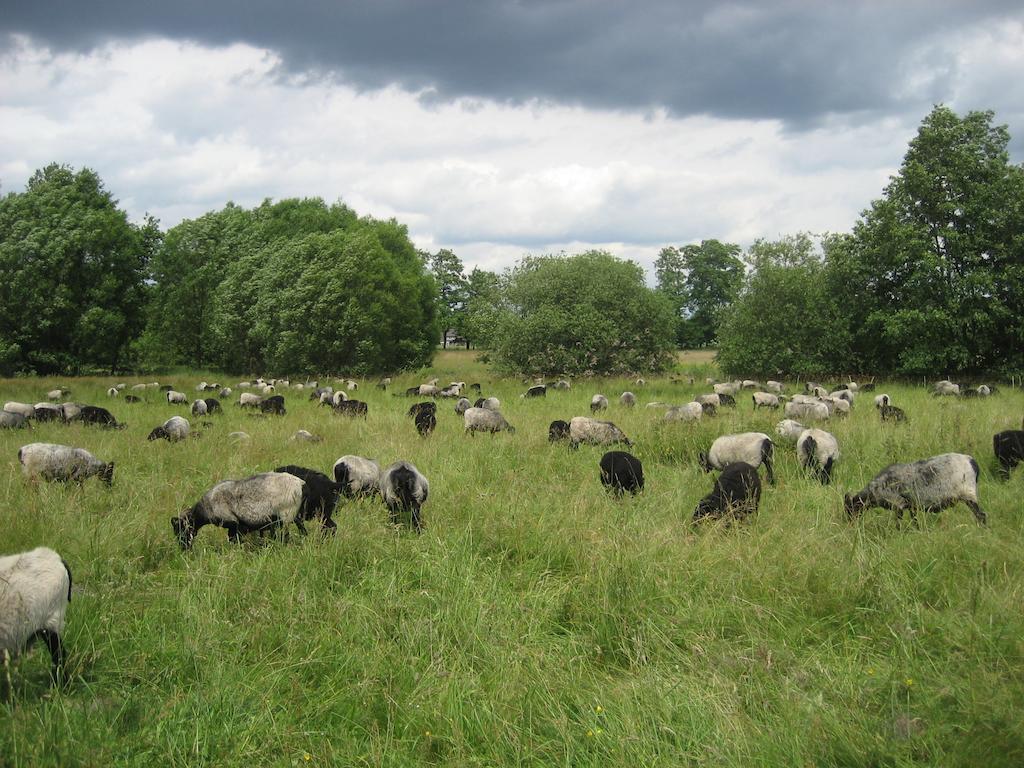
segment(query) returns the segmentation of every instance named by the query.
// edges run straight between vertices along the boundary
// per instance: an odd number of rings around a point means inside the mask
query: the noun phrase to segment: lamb
[[[830,412],[828,408],[824,403],[816,402],[813,403],[792,401],[785,404],[784,413],[786,417],[801,419],[816,420],[828,420],[830,417]]]
[[[890,405],[884,405],[879,408],[881,421],[892,421],[901,422],[906,421],[906,415],[902,408]]]
[[[166,399],[168,404],[188,404],[187,396],[184,393],[173,390],[166,391]]]
[[[239,397],[238,406],[244,408],[257,408],[262,400],[260,396],[253,393],[246,392],[242,392]]]
[[[308,496],[305,482],[292,474],[268,472],[237,480],[222,481],[206,492],[196,504],[171,518],[172,529],[183,551],[190,549],[199,530],[208,523],[227,529],[229,541],[239,542],[241,534],[256,530],[272,530],[293,522],[302,534],[306,533],[300,511]]]
[[[25,416],[19,413],[14,413],[6,411],[0,411],[0,428],[5,429],[12,429],[31,428],[29,421]]]
[[[603,455],[600,461],[600,481],[609,490],[620,497],[627,491],[634,495],[644,489],[644,480],[642,464],[639,459],[625,451],[609,451]]]
[[[804,425],[792,419],[784,419],[776,424],[776,433],[780,436],[789,441],[795,442],[806,429]]]
[[[702,418],[704,406],[701,403],[694,401],[681,406],[671,408],[665,412],[664,419],[666,422],[677,421],[698,421]],[[708,407],[715,407],[709,403]]]
[[[65,655],[61,637],[64,629],[66,612],[72,597],[72,574],[69,566],[57,552],[45,547],[39,547],[31,551],[0,557],[0,654],[6,668],[9,661],[28,648],[37,637],[45,641],[51,657],[51,680],[58,685],[63,684]],[[10,690],[10,676],[8,670],[6,682],[8,694]]]
[[[756,468],[745,462],[735,462],[726,466],[715,482],[712,491],[699,502],[694,511],[692,519],[696,522],[707,517],[715,519],[728,518],[743,519],[757,512],[761,493],[761,481]]]
[[[194,417],[199,416],[206,415],[208,411],[206,403],[204,399],[196,399],[192,404],[191,409],[191,413]]]
[[[414,420],[416,430],[422,438],[430,435],[436,427],[436,416],[434,411],[429,411],[425,410],[417,414]]]
[[[457,415],[463,415],[472,405],[468,398],[462,397],[457,402],[455,406],[454,410]]]
[[[9,401],[5,403],[3,410],[9,413],[19,413],[27,419],[32,419],[35,415],[35,410],[33,405],[14,401]]]
[[[383,499],[390,512],[391,523],[398,525],[400,512],[411,512],[411,523],[418,534],[422,532],[421,506],[427,500],[429,493],[429,483],[413,464],[405,461],[398,461],[386,468],[381,475],[380,486]]]
[[[701,467],[706,473],[714,469],[723,470],[727,465],[738,462],[744,462],[756,468],[764,463],[768,484],[775,485],[772,462],[773,452],[773,443],[770,437],[763,433],[750,432],[721,436],[714,441],[708,451],[699,453],[698,460]]]
[[[590,408],[591,412],[595,413],[600,410],[604,410],[608,408],[608,400],[603,394],[596,394],[591,398]]]
[[[1024,461],[1024,430],[1007,430],[993,435],[993,450],[1000,467],[1000,475],[1005,479],[1009,479],[1011,472],[1020,462]]]
[[[285,398],[281,395],[272,395],[265,398],[259,402],[258,407],[261,412],[265,414],[270,414],[283,416],[286,414],[285,403]]]
[[[335,534],[337,526],[332,517],[337,506],[341,490],[339,485],[321,472],[295,465],[287,465],[274,469],[275,473],[287,473],[301,479],[305,484],[299,515],[303,521],[320,518],[324,534]]]
[[[419,413],[428,411],[432,413],[436,412],[436,403],[429,401],[425,401],[411,405],[406,415],[411,418],[415,418]]]
[[[41,478],[46,480],[83,483],[88,477],[96,476],[108,485],[113,485],[114,462],[102,462],[85,449],[56,444],[40,443],[32,443],[20,448],[17,454],[25,475],[31,480]]]
[[[75,417],[68,420],[79,421],[87,425],[98,425],[104,427],[116,429],[123,429],[125,425],[118,423],[115,418],[107,409],[95,406],[86,405],[81,407]]]
[[[366,496],[380,491],[380,466],[374,461],[363,457],[352,455],[347,455],[339,458],[335,463],[332,470],[335,480],[343,494],[348,497]]]
[[[549,442],[554,442],[569,438],[570,434],[570,427],[569,423],[563,420],[554,420],[549,426]]]
[[[803,431],[798,438],[796,447],[797,455],[801,465],[812,472],[820,481],[824,485],[830,484],[832,468],[840,456],[838,441],[831,433],[814,428]]]
[[[970,508],[979,524],[985,524],[987,519],[978,502],[977,483],[980,468],[972,455],[948,453],[910,463],[889,465],[873,478],[863,490],[853,495],[847,494],[844,498],[844,509],[850,520],[866,508],[879,507],[896,511],[899,519],[907,509],[914,518],[917,510],[937,512],[960,501]]]
[[[146,440],[153,441],[159,439],[164,439],[170,442],[176,442],[184,440],[189,436],[190,430],[190,425],[187,419],[179,416],[173,416],[162,425],[153,429],[148,436]]]
[[[347,415],[353,417],[361,416],[364,418],[368,418],[368,404],[362,401],[356,400],[345,400],[334,406],[334,413],[338,414]]]
[[[499,411],[485,408],[470,408],[463,413],[464,418],[465,432],[474,436],[477,431],[493,433],[507,431],[511,434],[515,434],[515,428],[511,426]]]
[[[780,405],[779,397],[775,394],[764,392],[754,392],[752,395],[753,404],[755,409],[762,408],[778,409]]]
[[[587,417],[573,417],[570,422],[570,447],[575,449],[582,443],[597,445],[607,445],[619,443],[631,446],[631,442],[619,428],[611,422],[597,420]]]

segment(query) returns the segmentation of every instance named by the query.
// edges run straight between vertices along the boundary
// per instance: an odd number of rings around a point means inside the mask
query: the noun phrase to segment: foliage
[[[634,263],[620,260],[605,252],[591,251],[575,256],[526,257],[510,274],[507,286],[508,309],[499,320],[495,338],[495,353],[500,366],[505,369],[522,372],[584,374],[661,370],[669,364],[673,346],[671,310],[665,298],[645,286],[643,271]]]
[[[460,327],[466,303],[468,286],[466,278],[463,274],[463,264],[454,252],[448,249],[441,249],[435,254],[429,257],[429,267],[438,287],[439,297],[438,312],[441,329],[445,333],[443,346],[447,346],[447,330]]]
[[[678,248],[670,247],[662,249],[655,263],[658,290],[668,298],[678,317],[677,343],[680,347],[693,349],[707,346],[715,342],[722,310],[733,302],[739,294],[744,278],[743,262],[739,258],[740,246],[710,239]]]
[[[466,278],[466,302],[457,327],[460,333],[479,348],[491,348],[495,342],[498,323],[505,309],[505,288],[502,275],[475,267]]]
[[[126,350],[141,329],[147,293],[144,283],[147,264],[161,239],[155,221],[149,218],[142,227],[131,224],[94,171],[53,164],[33,174],[24,193],[10,193],[0,200],[0,333],[0,372],[74,373],[89,369],[115,370],[123,364]]]

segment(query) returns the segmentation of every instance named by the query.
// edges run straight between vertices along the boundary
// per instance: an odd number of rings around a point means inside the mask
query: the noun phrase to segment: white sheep
[[[695,402],[705,405],[706,404],[715,406],[717,408],[721,406],[721,399],[720,395],[716,393],[704,394],[699,395],[695,398]]]
[[[483,408],[472,407],[463,412],[465,431],[473,436],[477,432],[485,432],[494,433],[507,430],[510,434],[515,434],[515,428],[510,425],[500,411]]]
[[[32,419],[35,415],[35,410],[33,405],[14,401],[9,401],[5,403],[3,410],[10,413],[17,413],[23,416],[27,419]]]
[[[700,452],[698,456],[699,464],[706,473],[714,469],[722,470],[731,463],[744,462],[756,468],[764,463],[768,483],[775,485],[772,462],[774,444],[769,436],[763,433],[749,432],[722,436],[714,441],[707,452]]]
[[[882,408],[880,407],[891,405],[891,400],[890,396],[886,393],[875,395],[874,399],[874,403],[876,408]]]
[[[590,407],[591,412],[595,413],[600,410],[604,410],[608,408],[608,400],[603,394],[594,394],[591,400]]]
[[[713,385],[713,389],[716,394],[722,395],[722,394],[734,396],[738,393],[742,382],[736,381],[732,382],[717,383]]]
[[[240,407],[257,408],[262,400],[261,396],[248,392],[242,392],[239,396],[238,404]]]
[[[435,382],[427,384],[421,384],[418,389],[418,394],[421,396],[437,396],[440,391]],[[436,379],[432,381],[436,382]]]
[[[619,399],[621,405],[631,408],[635,406],[636,402],[635,394],[629,391],[626,391],[621,394]]]
[[[60,388],[54,389],[47,392],[47,396],[48,400],[56,402],[65,396],[66,390]]]
[[[468,398],[462,397],[456,402],[454,410],[457,415],[463,415],[468,409],[472,407],[472,403]]]
[[[783,386],[781,382],[772,380],[768,380],[765,384],[766,390],[775,394],[781,394],[783,390]]]
[[[823,402],[799,402],[794,400],[785,404],[784,413],[786,417],[793,418],[813,420],[828,420],[831,414],[828,407]]]
[[[69,422],[73,420],[81,413],[82,407],[80,404],[70,402],[66,402],[60,405],[61,419],[66,422]]]
[[[144,391],[147,387],[147,385],[143,383],[138,383],[131,386],[131,391]]]
[[[778,395],[771,393],[759,391],[752,393],[752,401],[755,409],[762,408],[778,409],[780,406],[780,401]]]
[[[831,474],[834,464],[840,457],[838,441],[831,433],[818,429],[811,428],[802,432],[798,438],[796,447],[798,459],[801,465],[814,473],[823,485],[831,483]]]
[[[6,669],[10,660],[24,651],[35,637],[40,636],[46,643],[52,660],[51,677],[55,683],[62,683],[64,660],[64,651],[61,638],[64,629],[66,612],[72,596],[72,575],[68,565],[53,549],[39,547],[27,552],[0,557],[0,652]],[[10,678],[8,670],[6,684],[10,691]]]
[[[188,404],[187,396],[181,392],[173,390],[166,391],[166,400],[168,404]]]
[[[741,389],[756,389],[760,387],[760,383],[755,380],[743,380],[741,383]]]
[[[941,380],[934,385],[933,394],[937,396],[958,396],[960,393],[960,386],[948,380]]]
[[[290,439],[291,441],[308,442],[317,443],[323,441],[323,438],[308,431],[303,429],[296,431]]]
[[[500,400],[495,397],[488,397],[483,399],[480,407],[490,410],[495,411],[499,411],[501,406]]]
[[[776,428],[776,433],[787,441],[794,442],[799,438],[800,434],[806,430],[805,426],[797,421],[790,419],[785,419],[777,423]]]
[[[358,389],[358,383],[353,380],[349,379],[345,381],[346,389],[350,391],[354,391]]]
[[[848,388],[832,391],[829,396],[831,399],[842,399],[848,402],[852,405],[855,399],[855,392]]]
[[[681,406],[671,408],[666,411],[664,418],[665,422],[678,421],[699,421],[703,415],[703,407],[701,403],[694,401]]]
[[[242,479],[222,481],[206,492],[194,506],[171,518],[172,528],[183,550],[190,548],[199,529],[209,524],[227,528],[229,541],[238,542],[241,534],[256,530],[275,529],[293,522],[302,534],[306,532],[300,512],[306,492],[304,481],[292,474],[268,472]]]
[[[97,476],[109,486],[113,482],[114,462],[102,462],[85,449],[56,444],[42,443],[32,443],[20,448],[18,454],[25,476],[31,480],[42,479],[53,481],[74,481],[80,483],[93,476]]]
[[[339,390],[332,393],[330,397],[331,402],[333,406],[338,406],[341,402],[345,402],[349,400],[348,396],[343,390]]]
[[[119,396],[120,392],[116,386],[108,388],[106,393],[109,398],[115,398]]]
[[[377,493],[380,489],[380,468],[376,461],[363,457],[352,455],[346,455],[339,458],[333,465],[333,475],[343,494],[349,497],[363,496]]]
[[[429,494],[429,483],[414,465],[405,461],[398,461],[387,467],[380,476],[381,493],[384,501],[389,510],[392,524],[398,524],[399,512],[407,511],[411,512],[412,525],[418,534],[422,531],[421,506],[427,499]]]
[[[578,416],[570,419],[569,443],[572,448],[577,448],[582,443],[597,445],[608,445],[618,443],[622,443],[628,446],[633,444],[618,427],[611,422],[598,420],[587,417]]]
[[[208,414],[208,406],[204,399],[197,398],[192,404],[191,409],[191,413],[194,417]]]
[[[180,416],[173,416],[161,425],[153,429],[146,438],[151,441],[159,439],[164,439],[170,442],[176,442],[184,440],[190,435],[190,424],[187,419]]]

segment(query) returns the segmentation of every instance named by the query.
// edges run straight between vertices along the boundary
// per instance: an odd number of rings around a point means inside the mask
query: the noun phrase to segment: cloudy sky
[[[134,220],[151,212],[165,228],[233,201],[249,207],[267,197],[316,196],[345,202],[362,214],[400,219],[423,249],[451,248],[469,265],[502,268],[525,254],[603,247],[650,267],[661,246],[717,238],[742,244],[795,231],[847,231],[897,167],[921,119],[940,101],[959,110],[992,109],[1014,136],[1013,160],[1024,160],[1024,3],[931,0],[764,2],[572,0],[367,0],[360,2],[246,0],[0,1],[0,190],[20,192],[32,171],[53,161],[94,168]]]

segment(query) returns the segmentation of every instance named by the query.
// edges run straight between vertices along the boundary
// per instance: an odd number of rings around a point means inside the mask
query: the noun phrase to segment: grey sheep
[[[152,441],[159,439],[164,439],[170,442],[176,442],[184,440],[190,435],[190,424],[187,419],[179,416],[173,416],[161,425],[153,429],[148,435],[147,440]]]
[[[714,469],[722,470],[731,463],[744,462],[756,468],[764,463],[768,484],[775,484],[772,462],[774,445],[770,437],[763,433],[750,432],[721,436],[715,440],[708,451],[699,453],[698,460],[701,467],[706,473]]]
[[[473,435],[477,432],[485,432],[494,433],[507,430],[510,434],[515,434],[515,428],[511,426],[499,411],[482,408],[469,408],[463,413],[464,419],[465,431]]]
[[[376,461],[363,457],[352,455],[346,455],[339,458],[333,466],[333,474],[336,482],[340,485],[345,496],[354,497],[377,493],[380,489],[380,468]]]
[[[114,462],[102,462],[86,450],[58,444],[33,443],[19,448],[18,457],[23,467],[24,474],[31,480],[40,478],[52,481],[74,481],[80,483],[93,476],[97,476],[109,486],[113,482]]]
[[[418,534],[422,532],[421,506],[427,500],[429,493],[429,483],[413,464],[405,461],[398,461],[387,467],[381,474],[380,483],[382,497],[389,510],[391,522],[398,525],[400,512],[410,512],[412,525]]]
[[[569,443],[572,448],[577,448],[582,443],[597,445],[609,445],[619,443],[629,446],[633,444],[620,429],[610,421],[602,421],[586,417],[577,416],[571,419],[569,426]]]
[[[812,472],[824,486],[830,483],[833,466],[840,456],[838,441],[831,433],[818,429],[806,429],[798,438],[796,447],[798,459],[801,465]]]

